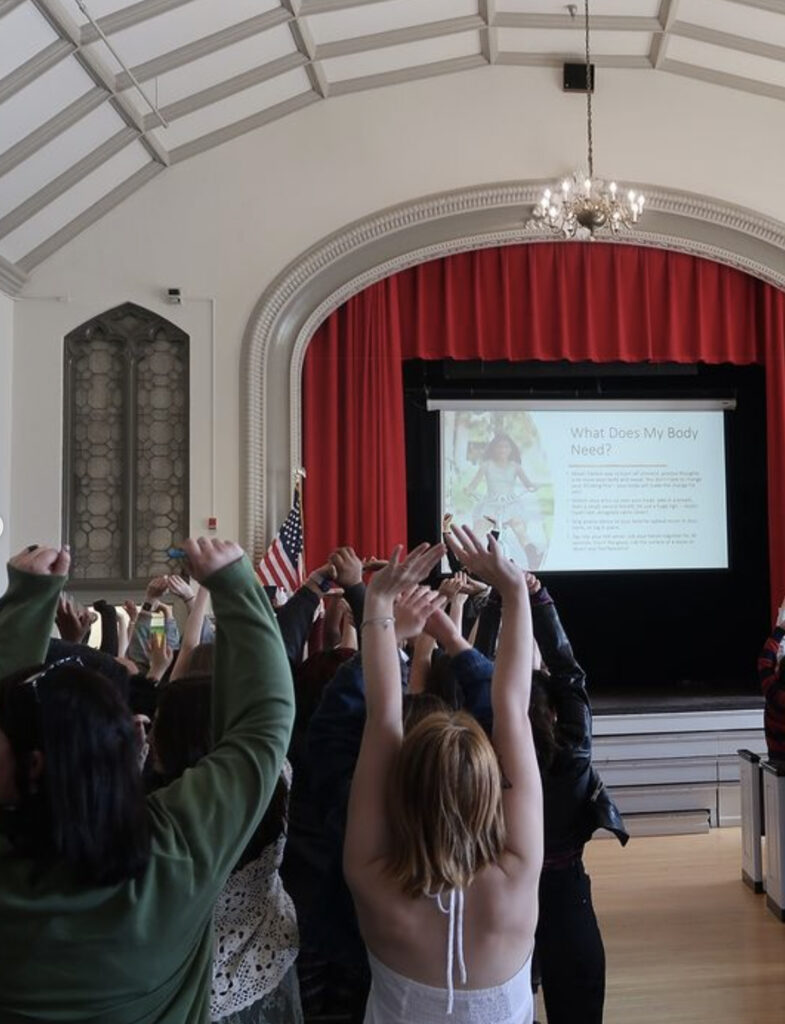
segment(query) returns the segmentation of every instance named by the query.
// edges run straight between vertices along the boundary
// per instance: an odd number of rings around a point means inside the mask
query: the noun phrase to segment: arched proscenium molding
[[[308,343],[321,322],[342,303],[372,283],[408,267],[454,253],[493,246],[553,240],[525,225],[545,182],[502,184],[452,191],[400,205],[357,222],[323,240],[288,266],[262,295],[250,319],[244,340],[242,380],[243,543],[248,550],[259,556],[290,504],[294,471],[301,463],[302,367]],[[785,290],[785,225],[746,209],[688,193],[640,185],[648,201],[642,225],[617,241],[690,253],[737,268]],[[265,380],[273,383],[265,395]]]

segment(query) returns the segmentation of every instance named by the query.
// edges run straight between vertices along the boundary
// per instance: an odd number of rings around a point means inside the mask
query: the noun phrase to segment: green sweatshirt
[[[213,708],[215,747],[211,753],[174,783],[147,798],[152,832],[152,858],[142,881],[89,889],[76,885],[62,868],[33,883],[29,862],[12,857],[7,840],[0,836],[0,1024],[65,1021],[92,1024],[198,1024],[209,1020],[213,902],[260,821],[275,787],[288,745],[294,710],[291,674],[274,614],[246,558],[217,572],[205,582],[211,592],[217,625]],[[39,577],[9,569],[9,591],[0,601],[0,675],[42,660],[63,578]]]

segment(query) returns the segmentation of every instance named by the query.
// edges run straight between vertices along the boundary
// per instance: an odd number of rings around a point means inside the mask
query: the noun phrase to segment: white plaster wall
[[[557,69],[495,67],[348,96],[321,103],[170,169],[45,262],[33,274],[16,309],[14,383],[13,438],[13,494],[10,543],[17,546],[29,536],[58,538],[60,527],[60,463],[62,420],[62,338],[70,329],[103,310],[128,299],[163,313],[192,337],[192,529],[202,530],[207,514],[218,513],[220,535],[237,534],[239,513],[239,360],[244,329],[258,297],[286,264],[326,235],[352,221],[396,203],[447,189],[515,179],[556,178],[585,162],[584,98],[561,93]],[[785,161],[785,104],[662,73],[603,70],[596,99],[596,170],[621,180],[686,190],[746,206],[785,222],[781,169]],[[216,297],[217,352],[215,387],[217,424],[216,505],[211,508],[209,315],[206,302],[188,302],[189,294]],[[181,286],[187,299],[182,308],[161,305],[161,291],[168,286]],[[284,380],[266,386],[287,387]]]
[[[5,588],[7,579],[6,564],[9,557],[13,552],[9,545],[11,534],[10,510],[11,502],[11,460],[13,344],[14,302],[0,293],[0,515],[5,525],[0,538],[0,594]]]

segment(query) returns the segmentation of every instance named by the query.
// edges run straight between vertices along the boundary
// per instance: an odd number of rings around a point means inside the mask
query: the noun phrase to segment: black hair
[[[213,670],[214,658],[214,643],[200,643],[196,645],[191,653],[187,666],[188,674],[193,676],[202,675],[206,675],[209,677]]]
[[[31,860],[36,877],[55,864],[66,866],[80,884],[106,886],[142,877],[150,858],[150,827],[139,766],[139,742],[130,710],[115,686],[100,674],[74,661],[66,664],[18,672],[0,681],[0,726],[7,737],[16,762],[17,805],[8,818],[8,834],[14,852]],[[31,771],[38,751],[43,759],[42,773],[35,779]]]
[[[156,769],[164,785],[180,777],[185,769],[194,765],[210,751],[212,745],[211,708],[211,676],[193,673],[182,677],[170,683],[159,691],[156,713],[151,733],[151,743]]]
[[[213,745],[211,715],[212,685],[210,675],[189,674],[170,683],[161,690],[151,736],[151,749],[158,778],[157,785],[166,785],[178,779],[186,769],[191,768],[210,752]],[[263,819],[236,866],[238,868],[259,857],[263,848],[276,840],[286,827],[288,804],[288,788],[280,777]]]
[[[355,655],[355,651],[349,648],[336,647],[315,652],[297,666],[294,672],[294,686],[296,711],[295,718],[295,729],[305,730],[321,699],[323,689],[334,676],[341,665]]]
[[[403,698],[402,710],[404,735],[408,733],[421,721],[432,713],[439,712],[448,714],[457,709],[449,704],[437,694],[429,692],[419,692],[421,693],[405,694]]]
[[[429,694],[439,697],[450,710],[457,710],[463,708],[465,702],[463,692],[452,666],[452,659],[443,652],[437,649],[433,653],[426,675],[424,690]]]
[[[549,678],[548,673],[536,669],[532,674],[532,682],[529,709],[529,716],[538,764],[541,771],[546,771],[552,767],[561,747],[557,734],[555,713],[549,697],[548,682]]]
[[[515,442],[508,434],[501,432],[494,435],[491,440],[487,443],[483,451],[482,456],[482,461],[493,460],[494,456],[494,450],[498,444],[504,443],[510,446],[511,452],[510,456],[511,460],[520,464],[522,460],[519,446]]]

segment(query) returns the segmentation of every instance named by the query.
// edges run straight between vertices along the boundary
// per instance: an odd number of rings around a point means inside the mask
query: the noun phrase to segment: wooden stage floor
[[[599,839],[588,844],[585,861],[592,878],[594,901],[605,941],[607,960],[606,1024],[785,1024],[785,927],[765,907],[765,897],[753,894],[740,880],[740,830],[716,829],[701,835],[632,838],[625,850],[614,840]],[[546,1021],[542,1008],[538,1020]]]

